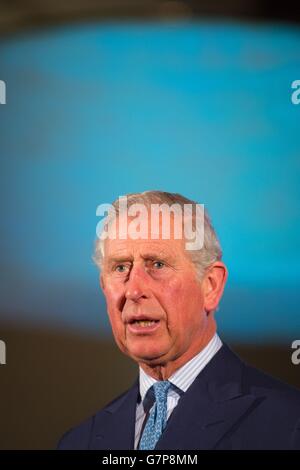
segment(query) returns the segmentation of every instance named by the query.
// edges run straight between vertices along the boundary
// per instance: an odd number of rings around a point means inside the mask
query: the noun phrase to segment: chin
[[[153,364],[161,364],[168,354],[171,346],[169,341],[164,338],[159,341],[159,338],[154,339],[152,338],[138,337],[140,338],[128,338],[121,342],[119,342],[119,346],[122,352],[138,363]]]
[[[144,363],[148,365],[161,365],[165,362],[166,354],[167,352],[164,350],[160,350],[156,348],[155,349],[147,348],[144,349],[140,348],[133,348],[127,351],[130,357],[134,360],[139,363]]]

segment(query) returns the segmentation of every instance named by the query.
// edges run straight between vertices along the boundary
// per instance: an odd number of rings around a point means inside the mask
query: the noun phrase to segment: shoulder
[[[265,443],[263,448],[273,448],[300,449],[300,391],[297,389],[251,366],[244,365],[244,386],[248,392],[256,397],[255,403],[257,404],[253,413],[248,416],[248,424],[251,430],[255,429],[255,435],[248,439],[248,445],[259,446]]]
[[[128,393],[128,391],[126,391],[120,395],[107,404],[107,405],[96,413],[79,424],[73,427],[64,434],[60,439],[57,445],[57,450],[84,450],[89,448],[90,441],[94,431],[95,423],[101,423],[102,420],[104,423],[108,413],[115,407],[119,406]]]
[[[223,346],[218,354],[220,359],[216,358],[217,367],[215,366],[213,372],[217,373],[222,383],[229,383],[234,382],[239,384],[239,390],[241,395],[250,395],[256,399],[257,410],[264,412],[269,416],[273,414],[275,409],[277,416],[285,414],[292,423],[296,417],[300,418],[300,390],[292,386],[287,384],[263,371],[248,364],[235,353],[227,344],[223,344]]]
[[[270,400],[277,403],[284,403],[287,408],[285,410],[296,408],[300,413],[300,390],[292,386],[287,384],[276,378],[250,365],[243,363],[243,387],[251,393],[255,395],[264,396]]]
[[[292,386],[246,362],[230,348],[225,342],[220,350],[220,357],[223,367],[223,372],[226,376],[231,375],[230,369],[235,369],[235,377],[239,377],[243,392],[257,394],[263,393],[268,396],[288,397],[293,403],[300,403],[300,389]]]
[[[243,374],[242,379],[245,385],[264,389],[267,391],[273,392],[281,394],[287,394],[296,398],[300,399],[300,391],[298,388],[294,387],[267,373],[252,365],[245,362],[239,358],[242,363],[243,367]]]
[[[240,397],[247,396],[252,398],[251,406],[241,421],[241,425],[239,429],[239,438],[243,440],[245,448],[286,448],[300,449],[300,390],[283,382],[276,378],[253,366],[246,363],[239,357],[226,345],[221,357],[224,366],[222,371],[224,375],[230,376],[230,381],[239,383],[238,392]]]

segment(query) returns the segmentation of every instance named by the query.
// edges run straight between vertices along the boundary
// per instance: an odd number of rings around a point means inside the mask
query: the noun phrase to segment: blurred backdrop
[[[1,230],[0,339],[6,342],[6,365],[0,365],[0,449],[53,448],[63,432],[100,408],[130,385],[136,376],[136,366],[118,352],[111,335],[104,300],[98,285],[98,272],[91,259],[97,222],[96,207],[126,193],[154,189],[177,192],[206,205],[219,236],[229,271],[229,279],[217,317],[220,336],[247,361],[289,383],[300,388],[300,367],[291,363],[291,341],[300,338],[300,256],[299,251],[300,219],[300,107],[291,103],[291,83],[300,77],[300,41],[299,12],[287,2],[279,8],[270,2],[120,1],[18,1],[0,2],[0,79],[6,83],[6,104],[0,106],[0,188]]]

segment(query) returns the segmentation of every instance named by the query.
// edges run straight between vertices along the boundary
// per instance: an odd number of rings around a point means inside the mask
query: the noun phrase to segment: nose
[[[126,287],[125,294],[126,299],[131,300],[136,302],[142,298],[147,298],[148,296],[146,292],[147,291],[146,282],[146,273],[140,265],[139,267],[132,267],[129,278],[126,283]]]

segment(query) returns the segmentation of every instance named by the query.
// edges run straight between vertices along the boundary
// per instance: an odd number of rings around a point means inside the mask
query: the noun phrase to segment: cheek
[[[169,299],[170,298],[172,299],[180,297],[183,292],[184,288],[184,286],[181,280],[181,279],[176,278],[172,278],[164,283],[161,287],[161,291],[164,296]]]
[[[106,300],[107,308],[108,315],[113,328],[114,329],[118,328],[123,327],[123,323],[121,317],[121,313],[119,309],[120,307],[120,302],[122,298],[123,294],[123,289],[111,283],[107,285],[104,291],[104,295]]]
[[[176,313],[178,302],[181,297],[182,288],[181,287],[181,283],[178,279],[172,280],[168,280],[159,283],[153,291],[154,294],[165,314],[165,319],[169,325],[175,321],[176,321]]]
[[[184,322],[199,318],[199,313],[203,310],[204,304],[202,293],[199,284],[195,282],[194,277],[189,280],[185,279],[184,282],[180,279],[176,278],[171,280],[160,288],[160,301],[167,314],[169,325],[178,325],[178,322]]]
[[[157,290],[157,297],[166,314],[168,323],[171,324],[176,321],[176,318],[181,309],[180,305],[184,296],[184,292],[183,285],[180,279],[176,278],[177,279],[171,279],[159,285],[159,290]]]
[[[161,286],[161,292],[164,297],[169,300],[174,304],[175,299],[180,302],[184,302],[190,299],[194,300],[198,303],[201,297],[201,291],[198,283],[195,282],[194,278],[182,280],[177,278],[175,278],[168,281],[165,285]]]
[[[112,309],[117,309],[120,304],[120,300],[124,294],[124,290],[123,287],[118,284],[114,282],[107,282],[104,290],[103,291],[106,301],[108,307]]]

